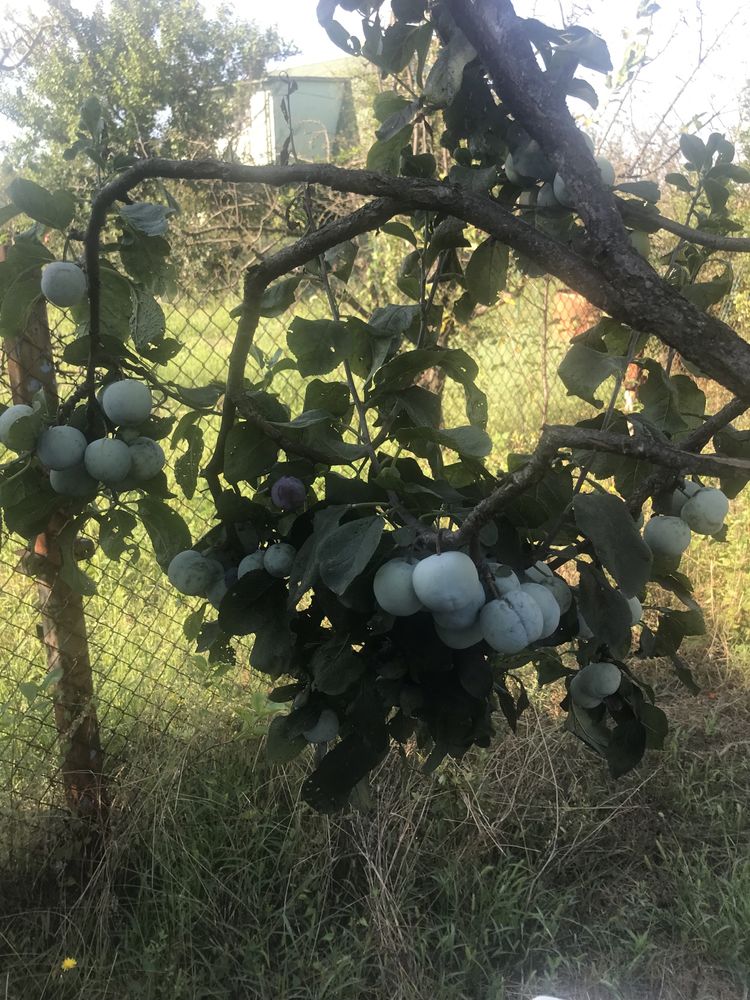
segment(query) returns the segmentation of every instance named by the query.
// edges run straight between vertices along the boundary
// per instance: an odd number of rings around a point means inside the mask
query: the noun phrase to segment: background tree
[[[58,172],[63,151],[74,142],[82,101],[96,94],[110,121],[112,144],[124,153],[189,157],[216,153],[233,128],[236,110],[233,100],[237,83],[259,78],[270,60],[281,58],[292,51],[272,29],[260,30],[253,21],[239,18],[227,7],[219,7],[215,17],[208,17],[200,0],[117,0],[86,15],[75,9],[68,0],[49,0],[47,12],[29,20],[29,33],[43,32],[44,44],[33,49],[17,68],[4,76],[0,90],[0,109],[22,133],[9,149],[11,160],[27,167],[53,163]]]

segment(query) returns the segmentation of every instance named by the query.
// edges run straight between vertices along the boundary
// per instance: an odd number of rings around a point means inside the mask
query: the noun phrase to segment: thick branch
[[[536,447],[527,464],[507,477],[490,495],[470,512],[458,532],[449,537],[445,547],[459,548],[468,544],[475,535],[515,498],[543,479],[560,451],[569,448],[625,455],[649,461],[680,473],[688,471],[711,476],[721,476],[729,469],[741,469],[750,473],[750,461],[690,453],[665,443],[606,432],[561,425],[546,425]]]
[[[453,16],[477,52],[505,108],[540,145],[562,175],[596,249],[596,266],[606,283],[615,290],[615,302],[602,308],[637,329],[654,333],[689,360],[702,356],[708,361],[703,370],[742,397],[750,395],[750,348],[734,335],[724,338],[729,327],[699,312],[675,290],[668,287],[631,246],[613,194],[603,186],[598,169],[584,139],[568,109],[564,87],[540,69],[528,38],[510,0],[446,0]],[[736,377],[726,369],[734,368]]]
[[[452,214],[529,257],[607,313],[640,331],[653,333],[724,386],[740,396],[750,397],[750,346],[723,322],[701,312],[669,286],[628,246],[625,254],[637,262],[623,270],[605,264],[606,252],[595,264],[519,219],[491,198],[443,182],[381,175],[367,171],[347,170],[324,164],[297,164],[286,167],[255,167],[217,161],[177,161],[156,159],[143,160],[105,187],[94,202],[86,240],[86,258],[90,289],[92,346],[98,344],[99,286],[98,244],[108,208],[142,180],[155,177],[190,179],[218,179],[236,183],[257,183],[276,186],[313,182],[340,191],[396,200],[404,211],[418,208]],[[623,227],[611,196],[607,193],[619,226]]]

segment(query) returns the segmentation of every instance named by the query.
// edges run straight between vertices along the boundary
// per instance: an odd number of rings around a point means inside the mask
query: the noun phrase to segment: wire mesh
[[[237,669],[222,673],[195,652],[183,631],[184,618],[196,603],[175,593],[154,559],[148,541],[141,536],[138,561],[110,561],[98,550],[91,561],[90,573],[97,581],[97,594],[84,600],[85,635],[90,653],[94,698],[107,774],[128,759],[132,743],[165,735],[190,738],[211,713],[240,713],[246,708],[253,683],[243,659]],[[449,334],[448,346],[465,348],[479,363],[479,386],[487,393],[494,450],[489,463],[503,464],[506,454],[531,448],[544,422],[571,422],[592,414],[589,406],[568,395],[555,373],[572,337],[596,322],[597,314],[586,301],[547,278],[530,280],[515,275],[500,303]],[[59,772],[61,750],[55,725],[55,683],[49,683],[47,656],[40,635],[40,603],[34,579],[23,572],[23,547],[17,538],[5,537],[0,548],[0,645],[2,660],[0,691],[0,860],[19,851],[45,816],[65,810]],[[229,314],[238,301],[238,286],[219,282],[164,304],[168,334],[180,340],[184,348],[164,369],[168,378],[190,387],[225,378],[235,322]],[[380,292],[372,271],[378,270],[370,256],[374,245],[368,243],[341,310],[363,313]],[[212,505],[200,490],[188,501],[170,478],[174,504],[198,538],[212,523]],[[71,337],[72,328],[65,316],[50,308],[49,321],[61,396],[71,389],[77,372],[59,361],[61,347]],[[264,351],[285,350],[289,316],[264,321],[256,341]],[[448,383],[444,388],[444,422],[449,428],[466,422],[463,397]],[[274,387],[295,414],[302,407],[300,380],[289,372]],[[299,306],[311,317],[327,315],[323,296],[309,295]],[[0,398],[10,403],[10,386],[4,374]],[[150,758],[153,768],[159,768],[158,753]],[[171,413],[180,416],[170,400]]]

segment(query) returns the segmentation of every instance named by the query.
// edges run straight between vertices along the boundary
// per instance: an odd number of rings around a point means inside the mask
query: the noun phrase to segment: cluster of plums
[[[289,577],[296,554],[296,549],[287,543],[277,542],[248,554],[235,566],[226,566],[210,549],[203,552],[193,549],[187,549],[174,556],[167,569],[169,581],[179,592],[188,596],[204,597],[217,608],[230,586],[247,574],[256,571],[263,571],[276,578],[283,579]]]
[[[719,489],[702,486],[694,481],[687,480],[671,493],[655,498],[655,508],[666,511],[653,516],[644,527],[643,537],[662,569],[676,569],[683,554],[690,544],[693,533],[704,535],[714,535],[721,530],[729,510],[729,498]]]
[[[101,408],[111,424],[116,428],[116,436],[105,436],[89,441],[80,429],[66,424],[44,427],[38,424],[33,450],[41,465],[48,470],[52,489],[63,496],[86,497],[95,495],[101,485],[122,490],[135,488],[157,475],[165,465],[165,455],[160,445],[151,438],[139,434],[137,428],[149,419],[152,409],[152,398],[148,385],[133,379],[124,379],[107,385],[99,395]],[[15,449],[11,433],[18,420],[36,417],[36,411],[28,404],[16,404],[5,410],[0,417],[0,443]]]
[[[490,599],[472,558],[462,552],[452,551],[429,556],[419,561],[402,558],[393,559],[383,564],[374,576],[373,589],[378,605],[388,613],[402,618],[424,610],[431,612],[437,635],[451,649],[466,649],[483,641],[500,654],[512,655],[551,635],[557,630],[561,615],[570,608],[573,597],[571,587],[540,561],[525,571],[525,583],[509,566],[488,562]],[[592,663],[578,673],[571,684],[571,696],[581,707],[590,708],[616,692],[620,684],[620,670],[612,663]],[[632,604],[634,622],[640,618],[640,602],[636,611]]]
[[[168,568],[168,577],[173,586],[183,595],[205,597],[213,606],[218,608],[226,592],[237,580],[254,571],[263,571],[275,578],[282,579],[289,577],[296,554],[294,546],[284,542],[275,542],[263,548],[258,546],[257,536],[252,528],[248,536],[247,554],[237,563],[223,550],[209,548],[203,551],[188,549],[177,554],[171,561]],[[270,492],[272,502],[278,509],[286,511],[298,510],[306,503],[307,489],[300,479],[293,476],[282,476],[273,483]]]
[[[524,189],[519,198],[518,205],[524,210],[538,210],[544,216],[554,217],[568,213],[575,208],[574,201],[562,177],[547,158],[542,154],[538,143],[531,141],[514,155],[509,153],[504,164],[504,171],[509,183]],[[615,185],[615,171],[611,162],[603,156],[594,156],[603,185],[610,188]],[[633,247],[643,256],[648,258],[650,253],[650,241],[647,233],[640,231],[632,231],[629,236]],[[590,137],[583,132],[584,139],[593,155],[594,145]]]

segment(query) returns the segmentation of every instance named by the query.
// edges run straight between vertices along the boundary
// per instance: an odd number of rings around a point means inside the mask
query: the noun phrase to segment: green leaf
[[[163,205],[143,202],[134,202],[136,203],[121,206],[118,213],[130,226],[148,236],[162,236],[168,229],[167,217],[168,211]]]
[[[46,528],[52,515],[63,507],[66,499],[52,492],[48,482],[39,477],[38,488],[32,493],[27,495],[20,501],[7,506],[3,502],[5,526],[9,532],[16,533],[22,537],[29,538],[37,535]]]
[[[131,333],[133,321],[132,315],[135,303],[131,293],[132,285],[128,279],[105,263],[101,268],[100,277],[101,296],[100,311],[100,334],[123,342],[127,341]],[[84,299],[80,304],[73,308],[72,312],[81,329],[88,333],[89,311],[89,299]],[[142,347],[146,347],[146,342],[142,342]]]
[[[397,20],[415,23],[422,21],[425,15],[425,0],[392,0],[392,11]]]
[[[32,181],[22,178],[15,178],[9,186],[8,191],[11,199],[18,209],[36,221],[52,229],[65,230],[74,218],[76,204],[74,196],[67,190],[58,190],[53,193]]]
[[[0,208],[0,227],[3,227],[20,213],[20,209],[13,204],[9,204]]]
[[[615,190],[625,193],[634,195],[639,198],[650,203],[655,203],[659,201],[661,193],[659,187],[655,182],[647,180],[640,180],[642,181],[626,182],[617,184]]]
[[[682,413],[683,400],[687,405],[696,407],[698,411],[692,416],[700,416],[701,407],[699,393],[703,398],[703,409],[705,405],[705,397],[691,381],[697,393],[691,392],[687,383],[668,377],[661,365],[651,359],[645,359],[643,365],[648,371],[648,377],[639,388],[638,397],[642,405],[642,416],[657,429],[671,435],[678,433],[689,426]]]
[[[627,656],[631,645],[631,612],[625,597],[611,587],[604,573],[588,563],[580,567],[580,580],[577,600],[579,609],[593,633],[597,643],[606,645],[615,657],[622,659]]]
[[[32,414],[16,419],[7,434],[7,444],[15,452],[22,453],[34,450],[44,424],[44,420],[40,409]]]
[[[272,719],[268,728],[266,740],[266,756],[271,763],[284,764],[294,759],[308,745],[304,737],[300,734],[290,734],[288,722],[289,716],[279,715]]]
[[[578,494],[574,502],[574,516],[581,534],[590,540],[600,561],[612,575],[625,595],[631,598],[642,591],[651,577],[652,552],[642,538],[625,503],[615,495],[597,492]]]
[[[397,221],[393,221],[385,224],[380,227],[381,232],[408,241],[415,249],[418,245],[417,238],[411,229],[405,224]]]
[[[15,279],[7,290],[0,305],[0,335],[5,338],[12,338],[20,336],[25,332],[33,309],[41,297],[40,276],[38,271],[26,271]]]
[[[665,175],[665,182],[679,189],[680,190],[688,193],[693,191],[693,186],[687,177],[678,173],[670,172]]]
[[[190,548],[192,544],[189,527],[179,514],[158,498],[151,496],[146,496],[136,502],[138,515],[148,533],[158,565],[165,570],[174,556],[180,552]]]
[[[295,302],[297,289],[302,279],[302,276],[293,275],[270,285],[263,293],[260,306],[260,315],[267,318],[275,318],[283,314]]]
[[[574,25],[567,29],[564,37],[573,39],[559,47],[558,52],[564,53],[566,57],[574,56],[579,64],[589,69],[603,73],[609,73],[613,69],[610,55],[606,42],[600,37],[589,30],[578,25]]]
[[[544,651],[539,655],[535,655],[533,662],[537,669],[538,678],[538,682],[540,686],[552,683],[557,680],[570,674],[570,670],[563,664],[558,654],[550,651]]]
[[[391,115],[379,126],[375,133],[378,141],[382,143],[386,143],[394,137],[411,126],[421,109],[421,101],[415,100]]]
[[[492,451],[492,441],[486,431],[481,428],[472,425],[447,430],[443,430],[431,427],[422,427],[406,428],[394,431],[394,436],[399,442],[408,446],[422,442],[432,442],[453,450],[462,455],[477,458],[487,457]]]
[[[399,392],[411,386],[416,376],[432,367],[440,367],[446,375],[464,387],[467,417],[472,424],[483,427],[487,424],[487,398],[475,383],[479,368],[473,358],[463,350],[435,347],[417,349],[400,354],[388,361],[375,375],[375,387],[370,400],[372,405],[377,405],[387,394]]]
[[[586,80],[579,78],[574,78],[567,84],[567,95],[582,100],[589,104],[594,110],[599,106],[599,99],[596,91],[592,85]]]
[[[378,140],[369,148],[366,160],[366,170],[392,175],[398,174],[400,165],[402,148],[411,141],[412,128],[410,124],[385,141]]]
[[[57,541],[61,557],[60,577],[74,592],[83,596],[91,596],[97,593],[96,583],[80,569],[74,554],[75,541],[80,527],[80,518],[68,523],[57,535]]]
[[[700,611],[693,609],[685,611],[669,611],[661,613],[653,650],[650,655],[657,657],[664,656],[670,656],[676,653],[685,637],[704,635],[706,630],[704,619]]]
[[[175,479],[182,490],[187,499],[192,499],[196,491],[204,448],[204,438],[201,429],[193,424],[189,424],[181,435],[181,440],[186,442],[186,450],[176,460],[174,464],[174,471]]]
[[[313,523],[313,532],[298,551],[290,574],[288,603],[293,609],[318,578],[320,560],[320,549],[332,533],[336,531],[347,508],[345,505],[334,505],[315,512]]]
[[[339,527],[326,536],[319,549],[319,571],[321,580],[330,590],[339,595],[343,594],[352,581],[364,571],[378,547],[385,525],[383,517],[373,516],[355,520]]]
[[[271,587],[254,605],[250,612],[251,621],[254,626],[255,638],[250,655],[250,665],[275,679],[289,671],[293,645],[293,637],[290,629],[288,613],[286,607],[286,588],[277,584]]]
[[[342,382],[324,382],[318,379],[313,379],[306,384],[303,411],[322,410],[335,417],[344,417],[352,405],[350,391],[348,385]]]
[[[346,737],[327,753],[313,773],[307,778],[302,787],[302,797],[313,809],[325,813],[333,813],[345,807],[354,788],[383,758],[387,750],[387,745],[378,744],[366,739],[357,731]]]
[[[333,696],[342,694],[360,678],[364,671],[363,658],[352,649],[348,639],[333,639],[318,647],[313,655],[310,665],[317,689],[323,693]]]
[[[224,476],[228,482],[234,485],[241,481],[253,482],[268,472],[278,458],[279,446],[252,424],[240,423],[231,428],[226,440],[224,454]]]
[[[645,727],[638,719],[626,719],[618,724],[611,733],[609,742],[605,754],[612,776],[618,778],[632,770],[641,761],[647,745],[647,735]]]
[[[296,316],[291,324],[287,337],[288,347],[297,360],[297,367],[303,377],[329,374],[353,351],[354,341],[352,333],[346,324],[327,320],[307,320]]]
[[[156,344],[163,339],[166,329],[166,319],[161,306],[150,293],[139,288],[132,288],[132,311],[129,321],[131,337],[137,350]]]
[[[558,373],[567,390],[568,395],[577,396],[598,408],[603,405],[603,401],[596,398],[595,392],[607,378],[620,376],[626,369],[626,358],[617,357],[594,350],[579,343],[574,343],[565,356],[558,369]]]
[[[137,525],[137,520],[133,514],[124,509],[112,508],[100,519],[98,540],[103,553],[111,560],[119,560],[126,550],[133,547],[128,541]]]
[[[506,286],[509,257],[509,247],[490,238],[480,244],[473,253],[465,270],[465,278],[467,289],[475,301],[485,305],[494,305],[499,294]]]
[[[703,141],[697,136],[691,135],[685,133],[680,136],[679,143],[680,148],[686,160],[699,170],[703,165],[706,158],[706,147]]]
[[[668,722],[665,713],[655,705],[645,702],[638,708],[638,716],[645,730],[646,736],[646,749],[664,749],[664,742],[668,732]]]
[[[209,410],[213,408],[226,389],[223,383],[215,383],[204,386],[174,386],[175,390],[181,401],[191,408],[201,410]]]

